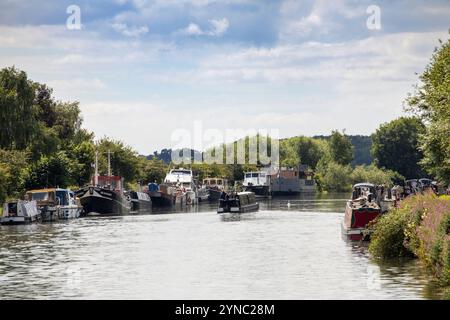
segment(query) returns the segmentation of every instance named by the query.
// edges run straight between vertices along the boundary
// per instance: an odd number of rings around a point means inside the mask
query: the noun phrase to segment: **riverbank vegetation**
[[[446,287],[446,295],[450,295],[450,196],[445,196],[437,197],[433,192],[411,196],[402,201],[400,207],[392,210],[387,214],[380,217],[372,227],[374,231],[369,247],[369,251],[373,256],[381,259],[385,259],[409,256],[419,258],[431,275],[435,277],[440,286]]]

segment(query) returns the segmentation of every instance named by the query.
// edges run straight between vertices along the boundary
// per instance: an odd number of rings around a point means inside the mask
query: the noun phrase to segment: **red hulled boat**
[[[368,183],[360,183],[353,186],[352,199],[347,201],[344,220],[342,226],[342,231],[343,235],[346,240],[355,241],[368,240],[370,236],[370,231],[367,227],[367,225],[381,214],[381,209],[376,197],[377,197],[377,193],[375,185]]]

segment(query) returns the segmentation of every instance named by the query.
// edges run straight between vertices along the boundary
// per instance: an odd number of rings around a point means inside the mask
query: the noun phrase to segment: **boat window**
[[[245,173],[245,178],[251,178],[252,174],[251,173],[247,173],[246,175]]]
[[[47,192],[39,192],[35,193],[31,193],[31,200],[41,201],[45,201],[49,200],[49,193]]]
[[[222,180],[220,179],[218,180],[217,181],[217,185],[222,185]]]
[[[261,173],[260,176],[261,177],[263,178],[267,175],[265,173]]]
[[[17,203],[15,202],[13,202],[8,204],[8,212],[10,215],[17,214]]]
[[[58,200],[59,198],[59,204],[62,205],[68,205],[68,201],[67,192],[65,191],[56,191],[56,196]]]
[[[256,176],[256,178],[260,175],[257,173],[252,173],[252,177],[255,178]]]
[[[173,169],[172,174],[185,174],[190,175],[191,173],[190,171],[184,170],[174,170]]]
[[[215,179],[211,179],[210,182],[211,185],[215,185],[216,184],[216,180]]]

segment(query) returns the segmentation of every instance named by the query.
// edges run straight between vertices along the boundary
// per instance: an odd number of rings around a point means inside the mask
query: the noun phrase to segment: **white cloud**
[[[222,19],[217,20],[215,19],[209,20],[213,28],[210,32],[210,35],[215,36],[220,36],[224,34],[228,29],[229,27],[229,23],[228,19],[224,18]]]
[[[208,36],[219,37],[226,33],[229,27],[229,21],[225,17],[221,19],[214,19],[208,20],[211,26],[210,30],[203,31],[199,25],[191,22],[187,27],[183,29],[176,32],[176,34],[179,34],[193,36],[199,36],[204,35]]]
[[[145,34],[149,32],[149,28],[145,26],[135,27],[130,27],[125,23],[115,23],[113,24],[112,25],[113,29],[125,36],[130,37],[138,37]]]
[[[190,23],[184,30],[184,33],[188,35],[203,35],[204,33],[198,25],[194,23]]]

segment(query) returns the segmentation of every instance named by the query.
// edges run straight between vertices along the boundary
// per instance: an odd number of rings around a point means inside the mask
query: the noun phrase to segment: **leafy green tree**
[[[142,175],[141,180],[143,184],[147,184],[153,182],[161,183],[164,180],[168,167],[163,160],[159,160],[155,158],[150,160],[142,159]]]
[[[360,183],[363,182],[367,182],[379,185],[383,184],[387,186],[392,186],[401,181],[405,178],[395,172],[391,170],[383,170],[377,167],[373,164],[367,166],[358,166],[354,168],[351,174],[351,180],[352,184]]]
[[[430,62],[420,77],[421,85],[417,86],[413,95],[410,95],[406,101],[409,107],[407,109],[419,115],[423,120],[426,125],[426,132],[422,136],[420,140],[420,147],[423,152],[424,156],[421,162],[429,174],[433,176],[440,181],[448,183],[450,180],[450,39],[443,43],[441,40],[441,46],[435,50]]]
[[[25,177],[28,159],[28,153],[21,151],[14,150],[10,151],[0,149],[0,200],[4,200],[6,196],[17,196],[22,191],[24,179]]]
[[[319,162],[316,173],[319,185],[319,188],[323,190],[340,192],[349,191],[351,188],[351,176],[352,170],[349,165],[342,165],[332,161],[327,163],[325,162]]]
[[[37,107],[37,120],[44,124],[46,127],[50,128],[54,126],[57,117],[56,104],[52,96],[53,92],[53,89],[49,88],[46,84],[34,83],[35,93],[35,100],[34,102]]]
[[[298,153],[292,141],[292,139],[287,139],[280,141],[280,162],[282,166],[287,167],[294,167],[300,164],[300,158]]]
[[[93,166],[95,159],[95,148],[93,143],[89,141],[84,141],[79,144],[74,146],[72,150],[70,155],[71,159],[71,167],[73,168],[72,177],[78,186],[81,186],[89,182],[91,177],[93,173]]]
[[[397,119],[381,125],[372,136],[373,143],[372,146],[372,154],[378,166],[396,171],[408,179],[424,177],[424,173],[421,168],[419,163],[423,157],[423,153],[419,149],[419,136],[425,132],[425,127],[421,121],[415,117],[401,117]]]
[[[34,98],[34,88],[32,82],[27,78],[27,74],[12,67],[0,70],[0,121],[1,125],[0,136],[0,148],[12,150],[13,149],[23,150],[28,144],[33,137],[36,129],[35,115],[36,111],[33,104]]]
[[[313,169],[315,169],[319,161],[325,154],[328,147],[326,142],[322,140],[301,136],[281,140],[280,145],[280,158],[282,166],[294,167],[301,163],[307,165]]]
[[[133,182],[138,179],[140,174],[139,159],[137,152],[130,147],[123,144],[123,142],[105,137],[98,141],[97,148],[99,155],[99,174],[107,174],[107,155],[109,150],[111,153],[111,167],[113,175],[122,176],[126,182]]]
[[[345,132],[341,134],[338,130],[333,130],[329,141],[330,155],[332,160],[336,163],[344,166],[350,164],[353,159],[354,153],[353,146],[350,139],[345,134]]]
[[[72,173],[74,169],[71,165],[71,162],[64,151],[60,151],[49,157],[43,156],[39,161],[28,168],[28,175],[25,181],[25,186],[27,190],[31,189],[51,187],[59,187],[63,188],[73,184]]]
[[[1,163],[0,164],[0,204],[4,204],[3,203],[8,195],[7,187],[5,183],[6,181],[10,179],[10,174],[8,169],[9,169],[5,164]]]
[[[80,111],[78,102],[60,102],[56,104],[55,108],[57,116],[54,125],[51,127],[57,132],[59,139],[66,141],[71,141],[74,137],[77,132],[80,128],[82,123],[82,119],[80,115],[81,111]]]

